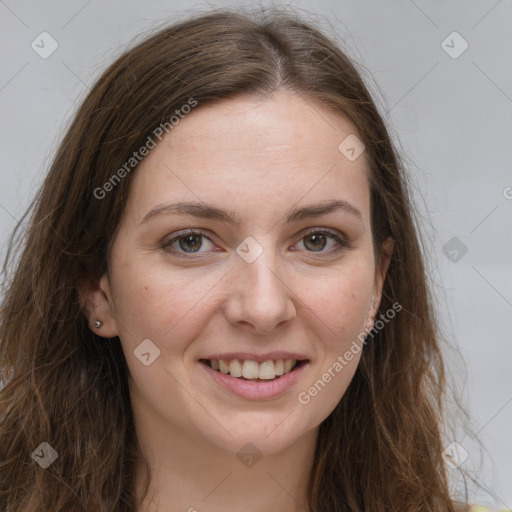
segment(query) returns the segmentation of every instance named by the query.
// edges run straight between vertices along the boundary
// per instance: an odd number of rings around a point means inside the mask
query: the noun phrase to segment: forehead
[[[204,106],[199,105],[183,118],[142,161],[133,176],[127,208],[139,219],[155,204],[173,200],[199,200],[225,206],[228,201],[233,210],[257,204],[262,208],[270,203],[283,203],[287,208],[303,199],[307,203],[328,199],[342,199],[357,203],[366,217],[369,209],[369,188],[364,153],[352,162],[337,148],[348,136],[357,134],[354,126],[342,115],[295,94],[281,92],[269,98],[244,98],[230,99]]]

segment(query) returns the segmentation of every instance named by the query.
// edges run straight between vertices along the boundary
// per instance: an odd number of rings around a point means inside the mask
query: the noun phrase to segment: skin
[[[384,242],[381,261],[375,262],[370,221],[370,193],[364,154],[350,162],[337,147],[355,129],[345,117],[282,90],[269,99],[247,97],[195,108],[144,158],[131,180],[129,197],[112,250],[108,272],[87,293],[87,308],[91,327],[103,337],[120,337],[130,374],[130,392],[140,449],[154,473],[154,481],[140,511],[302,511],[307,510],[305,493],[320,423],[330,414],[345,393],[360,360],[360,352],[306,405],[298,403],[297,394],[308,389],[351,345],[363,330],[372,328],[392,250],[392,240]],[[311,361],[299,380],[289,391],[274,399],[250,400],[237,397],[214,382],[199,365],[198,359],[210,353],[236,351],[266,352],[275,350],[301,352]],[[236,227],[217,220],[168,213],[157,215],[141,225],[142,218],[157,204],[182,201],[202,201],[232,211],[242,222]],[[289,224],[283,223],[287,210],[341,198],[361,212],[361,218],[341,210]],[[199,236],[190,243],[199,253],[187,253],[186,239],[162,249],[162,243],[185,229],[206,229],[207,239]],[[249,235],[263,247],[263,254],[249,264],[234,250]],[[148,338],[160,349],[160,355],[147,367],[134,354],[135,348]],[[339,248],[329,236],[324,241],[304,236],[311,228],[336,230],[350,245]],[[254,466],[246,467],[235,455],[249,441],[264,455]],[[98,330],[92,325],[96,317],[104,322]],[[139,469],[137,481],[139,492],[142,474]]]

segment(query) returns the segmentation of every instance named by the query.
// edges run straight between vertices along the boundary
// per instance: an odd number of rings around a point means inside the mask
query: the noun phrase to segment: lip
[[[213,369],[203,362],[199,362],[199,364],[209,376],[223,388],[242,398],[253,400],[272,399],[288,391],[300,378],[304,370],[310,363],[302,363],[289,373],[285,374],[274,380],[266,382],[261,380],[257,382],[253,381],[239,379],[228,374],[224,374]]]
[[[310,358],[303,354],[281,351],[275,351],[264,354],[258,354],[247,352],[234,352],[219,354],[213,354],[202,357],[199,359],[218,360],[222,359],[226,361],[234,359],[249,360],[260,362],[283,359],[283,360],[292,359],[302,361]]]

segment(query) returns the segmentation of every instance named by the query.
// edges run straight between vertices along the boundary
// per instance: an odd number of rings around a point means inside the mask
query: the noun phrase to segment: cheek
[[[358,334],[364,327],[371,300],[373,285],[373,274],[368,267],[361,265],[355,265],[325,279],[317,281],[316,285],[307,289],[305,304],[310,308],[330,327],[331,332],[336,333],[343,339],[349,335]]]
[[[173,339],[173,346],[176,346],[176,341],[186,336],[185,330],[198,327],[205,316],[206,310],[210,308],[211,296],[222,275],[214,272],[195,272],[191,269],[171,272],[163,266],[158,264],[149,266],[135,259],[129,262],[124,262],[115,267],[114,288],[115,315],[121,337],[128,346],[136,345],[146,338],[152,339],[157,344],[164,345],[166,340]]]
[[[313,312],[311,316],[312,339],[316,339],[315,353],[318,358],[318,363],[305,388],[300,390],[297,398],[303,409],[315,426],[334,409],[345,393],[357,369],[363,350],[362,337],[373,289],[373,274],[370,266],[354,265],[327,279],[322,280],[313,293],[309,291],[307,305]]]

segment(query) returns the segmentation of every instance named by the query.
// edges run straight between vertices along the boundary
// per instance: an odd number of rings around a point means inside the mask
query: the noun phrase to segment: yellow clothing
[[[469,508],[469,512],[490,512],[489,508],[483,506],[477,505],[472,505],[470,509]],[[510,509],[500,509],[500,512],[512,512],[512,510]]]

